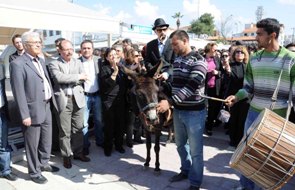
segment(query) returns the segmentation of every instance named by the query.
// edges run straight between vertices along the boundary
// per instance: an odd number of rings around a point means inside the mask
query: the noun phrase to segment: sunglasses
[[[230,56],[228,55],[222,55],[221,57],[222,57],[226,58]]]
[[[239,50],[234,52],[237,54],[239,53],[244,54],[244,52]]]
[[[160,32],[165,31],[169,28],[159,28],[155,30],[160,33]]]
[[[134,57],[139,57],[139,55],[134,55]]]

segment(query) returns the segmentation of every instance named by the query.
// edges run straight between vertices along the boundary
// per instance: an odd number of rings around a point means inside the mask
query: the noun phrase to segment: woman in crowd
[[[208,43],[205,47],[204,49],[205,53],[205,59],[207,63],[208,67],[208,70],[206,78],[206,82],[205,86],[207,95],[213,97],[220,97],[221,80],[221,76],[222,72],[221,73],[222,66],[221,68],[220,60],[216,53],[217,49],[217,44],[215,43]],[[220,102],[213,100],[208,99],[208,113],[206,125],[206,134],[210,136],[212,135],[212,131],[213,127],[218,125],[220,121],[217,121],[217,116],[220,110],[221,104]]]
[[[132,137],[134,132],[134,141],[140,143],[142,143],[141,137],[142,131],[142,127],[138,117],[137,116],[139,113],[138,106],[137,108],[136,98],[133,90],[132,89],[132,83],[129,84],[131,84],[128,88],[127,93],[127,115],[126,136],[126,145],[131,148],[133,145]],[[142,70],[145,70],[144,66],[140,64],[140,52],[132,48],[132,49],[127,50],[125,53],[125,65],[128,69],[141,73]]]
[[[125,117],[122,117],[122,113],[124,113],[126,104],[127,77],[118,65],[120,59],[117,57],[116,50],[112,48],[107,48],[105,54],[105,58],[102,64],[101,69],[100,78],[101,84],[100,82],[101,87],[100,88],[102,92],[101,98],[102,98],[103,115],[105,124],[104,131],[104,136],[105,140],[104,145],[104,153],[106,156],[110,156],[112,151],[114,141],[116,150],[121,153],[125,153],[123,146],[123,130],[125,121]]]
[[[246,47],[242,46],[236,46],[233,51],[232,56],[231,54],[230,71],[226,76],[225,74],[225,79],[227,82],[226,92],[225,97],[236,94],[238,90],[242,88],[243,84],[244,76],[246,68],[246,64],[247,64],[249,59],[249,55]],[[231,116],[228,123],[230,140],[230,145],[236,147],[239,143],[243,136],[244,125],[248,111],[249,105],[246,99],[236,103],[230,110]]]

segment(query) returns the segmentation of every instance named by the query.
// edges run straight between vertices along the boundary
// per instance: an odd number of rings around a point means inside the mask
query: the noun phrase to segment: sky
[[[256,23],[256,11],[258,6],[263,6],[263,18],[276,18],[280,23],[285,25],[285,34],[293,35],[293,29],[295,33],[295,0],[218,0],[70,0],[74,3],[97,11],[101,14],[110,16],[124,22],[131,24],[147,26],[152,26],[155,19],[160,17],[164,19],[171,27],[176,28],[176,19],[171,17],[177,12],[179,12],[184,16],[180,19],[181,23],[181,26],[188,26],[192,20],[196,19],[204,13],[211,13],[214,17],[216,29],[220,29],[220,23],[227,21],[227,26],[232,33],[237,33],[242,31],[246,24]]]

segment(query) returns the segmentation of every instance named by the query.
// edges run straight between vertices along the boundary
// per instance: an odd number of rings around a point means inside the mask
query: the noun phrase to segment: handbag
[[[219,120],[223,123],[227,123],[229,121],[230,117],[231,116],[229,111],[225,110],[225,108],[222,108],[219,112],[218,117],[217,115],[218,120]]]
[[[224,105],[222,102],[221,108],[218,114],[217,119],[223,123],[227,123],[229,121],[231,114],[230,115],[230,110],[226,110]],[[230,84],[231,84],[231,79],[229,83],[229,84],[226,90],[225,95],[226,96],[228,92]]]

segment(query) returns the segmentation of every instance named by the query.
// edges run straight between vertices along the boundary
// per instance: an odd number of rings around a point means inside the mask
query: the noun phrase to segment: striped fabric
[[[204,84],[207,71],[207,65],[204,58],[194,51],[185,56],[180,56],[175,59],[173,65],[173,75],[172,90],[172,94],[173,104],[175,108],[183,110],[199,110],[205,108],[205,103],[204,98],[200,97],[199,94],[200,92],[204,93]]]
[[[280,72],[284,62],[283,72],[280,84],[279,91],[276,104],[275,103],[274,111],[284,117],[286,111],[291,79],[294,81],[295,73],[295,69],[294,65],[295,61],[295,54],[289,51],[282,46],[278,52],[267,52],[263,50],[256,52],[251,58],[247,67],[246,74],[244,80],[244,85],[243,89],[239,90],[236,95],[239,100],[246,98],[252,99],[250,105],[253,109],[257,111],[261,111],[265,108],[270,108],[272,102],[271,98],[278,82]],[[295,96],[295,88],[293,83],[293,93]],[[293,98],[294,103],[295,98]]]

